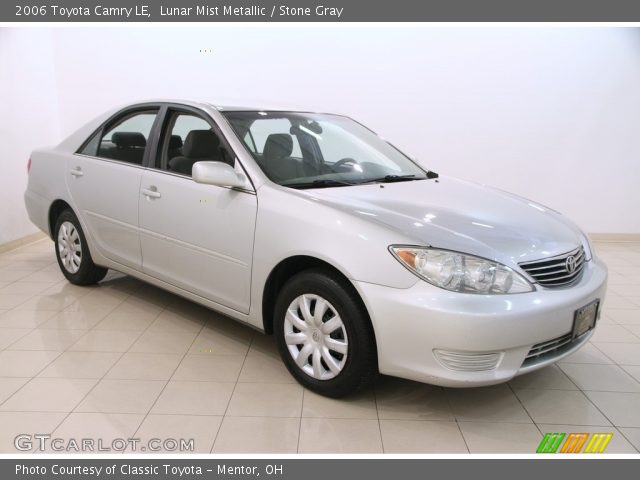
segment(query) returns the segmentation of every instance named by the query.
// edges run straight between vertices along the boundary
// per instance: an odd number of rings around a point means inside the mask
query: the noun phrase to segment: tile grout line
[[[110,369],[114,366],[112,365],[103,376],[96,379],[88,379],[91,380],[96,380],[94,384],[87,392],[75,405],[62,419],[52,430],[51,433],[52,434],[69,418],[72,413],[81,413],[79,412],[75,412],[75,410],[89,395],[106,375]],[[127,299],[132,296],[128,293],[119,303],[115,304],[109,313],[113,312],[117,308]],[[74,342],[73,344],[68,347],[62,352],[60,356],[64,353],[68,352],[71,347],[78,342]],[[77,340],[78,341],[91,331],[92,331],[95,325]],[[125,352],[122,352],[122,355],[116,360],[116,364],[117,363]],[[96,291],[98,291],[100,287],[96,287]]]
[[[583,390],[579,390],[591,405],[606,419],[610,422],[610,426],[610,427],[623,436],[631,446],[633,448],[638,452],[640,451],[635,446],[632,442],[630,442],[628,438],[619,430],[618,425],[615,424],[612,419],[607,416],[588,396]],[[624,392],[607,392],[610,393],[626,393]],[[634,427],[629,427],[619,426],[622,428],[632,428]]]
[[[221,415],[214,415],[206,413],[153,413],[153,415],[169,417],[176,416],[211,417],[221,417]],[[297,416],[269,415],[270,416],[258,415],[248,415],[234,415],[228,417],[233,419],[238,418],[257,418],[280,419],[297,419]],[[358,420],[373,421],[374,419],[361,418],[338,416],[337,417],[330,416],[326,417],[303,417],[312,420],[321,420],[325,419],[334,420]],[[0,413],[67,413],[64,411],[49,411],[27,410],[8,410]],[[453,423],[453,421],[439,420],[416,420],[398,419],[398,421],[410,421],[424,423],[434,422],[435,423]],[[140,413],[124,412],[112,413],[118,415],[143,415]],[[111,414],[95,410],[97,411],[75,412],[76,413]],[[522,425],[528,425],[531,423],[519,423]],[[232,382],[219,382],[222,383],[234,383]],[[500,422],[503,423],[514,423],[512,422]]]
[[[377,419],[379,432],[381,441],[382,453],[385,453],[384,440],[382,432],[380,416],[380,413],[378,407],[378,395],[377,382],[374,382],[373,389],[374,403],[376,411],[376,415]],[[381,374],[378,374],[378,379],[380,375]]]
[[[568,362],[564,362],[564,364],[571,365],[579,365],[577,366],[586,365],[594,365],[608,367],[617,367],[623,375],[627,377],[634,382],[640,384],[640,380],[637,379],[627,371],[624,367],[627,366],[634,366],[636,365],[613,364],[584,364]],[[587,388],[582,388],[575,383],[567,373],[563,372],[576,387],[579,390],[585,392],[592,392],[615,393],[640,393],[640,389],[632,391],[626,390],[607,390]],[[568,391],[567,389],[554,389],[557,390],[561,390]],[[561,367],[559,364],[558,366],[560,369]]]
[[[41,373],[47,368],[58,358],[65,352],[63,351],[58,351],[52,350],[59,354],[52,358],[50,362],[45,365],[39,370],[35,374],[34,376],[28,377],[6,377],[9,378],[28,378],[30,379],[26,382],[18,389],[9,396],[4,401],[0,402],[0,406],[4,405],[8,401],[20,391],[25,387]],[[43,350],[46,351],[51,351],[49,350]]]
[[[104,380],[108,374],[112,371],[116,364],[120,362],[125,355],[129,353],[144,353],[142,352],[131,352],[131,349],[151,327],[165,311],[168,311],[167,307],[168,303],[167,302],[159,311],[153,319],[139,334],[135,339],[116,361],[107,371],[100,381]],[[133,433],[131,434],[131,438],[135,438],[135,436],[146,419],[151,410],[163,392],[171,378],[182,361],[182,358],[176,367],[165,383],[165,384],[158,394],[147,412],[143,416]],[[201,328],[195,336],[193,342],[198,335],[202,328],[202,325]],[[154,302],[145,299],[149,304]],[[132,380],[130,379],[118,379],[121,380]],[[132,381],[142,381],[140,379]],[[190,349],[191,343],[189,347]],[[124,451],[120,453],[124,453]]]
[[[632,427],[621,427],[619,428],[615,426],[613,428],[623,437],[636,452],[636,453],[640,453],[640,449],[631,441],[630,440],[620,428],[634,428]]]
[[[620,342],[623,343],[640,343],[640,335],[638,334],[637,334],[628,328],[627,327],[631,326],[635,326],[632,324],[616,324],[621,327],[634,336],[639,340],[635,342]],[[615,342],[611,342],[609,343],[613,343]]]
[[[35,375],[31,376],[29,380],[17,390],[6,399],[2,402],[0,402],[0,407],[25,387],[33,380],[40,377],[37,376],[42,373],[46,369],[56,360],[60,357],[65,353],[69,351],[69,347],[70,348],[88,333],[92,329],[89,329],[75,341],[64,350],[34,350],[37,351],[53,351],[59,353],[55,357],[41,369],[36,372]],[[58,314],[66,310],[62,309],[54,314],[48,319],[41,323],[45,323]],[[121,302],[114,306],[114,307],[111,311],[115,310],[123,301],[131,295],[127,295]],[[68,306],[64,308],[67,308],[76,303],[77,303],[77,299]],[[62,422],[61,422],[55,427],[57,428]],[[14,351],[23,351],[21,350],[11,350]],[[32,331],[36,330],[38,328],[34,328]],[[47,377],[42,377],[43,378]]]
[[[215,436],[209,453],[213,453],[217,439],[225,419],[234,394],[241,374],[245,364],[251,348],[254,342],[255,336],[255,332],[254,332],[246,352],[240,369],[230,396],[226,406],[219,426]]]
[[[12,350],[10,347],[37,329],[33,328],[31,329],[23,329],[27,331],[21,336],[0,350],[1,352],[8,351],[21,351],[19,350]],[[13,330],[20,330],[18,329],[10,328]],[[2,329],[0,329],[0,334],[2,331]]]
[[[590,341],[589,340],[588,344],[594,347],[599,352],[603,355],[615,365],[620,365],[616,361],[604,352],[604,351],[597,347],[597,344],[593,343]],[[608,343],[606,342],[600,342],[603,343]]]
[[[302,387],[302,403],[300,416],[299,418],[298,433],[296,449],[296,453],[300,453],[300,440],[301,436],[302,422],[304,407],[305,398],[306,392],[306,388]]]
[[[510,382],[507,382],[507,385],[513,395],[521,406],[523,410],[527,413],[527,415],[531,420],[531,421],[541,435],[544,435],[540,427],[535,421],[528,410],[519,397]],[[566,376],[564,372],[561,373]]]
[[[468,453],[470,454],[470,448],[460,425],[460,423],[457,418],[454,421],[462,438]]]
[[[572,378],[561,369],[560,365],[558,367],[561,371],[568,379],[578,390],[558,390],[561,391],[575,391],[580,392],[583,396],[606,420],[610,422],[610,427],[614,429],[621,434],[636,451],[638,451],[632,442],[628,441],[626,437],[618,428],[610,418],[586,395],[585,391],[593,391],[591,390],[583,390],[574,382]],[[540,432],[543,436],[545,432],[542,431],[538,423],[534,422],[534,424]],[[529,413],[525,406],[522,405],[525,410],[529,415]],[[626,393],[624,392],[607,392],[610,393]],[[514,395],[520,400],[514,390]],[[602,427],[597,425],[593,425],[593,427]],[[540,389],[531,389],[534,390],[542,390]],[[541,389],[544,390],[550,390],[548,389]],[[572,425],[571,423],[566,425]]]
[[[144,421],[151,411],[177,371],[187,355],[189,351],[200,334],[204,328],[206,321],[205,321],[195,335],[191,342],[186,349],[181,358],[165,382],[165,384],[159,393],[146,414],[143,420],[134,433],[135,435]],[[151,327],[163,312],[167,311],[171,312],[172,311],[165,308],[158,315],[148,326],[144,331],[145,332]],[[131,352],[130,350],[132,346],[136,343],[134,342],[126,353],[145,353],[143,352]]]
[[[556,389],[540,388],[533,390],[551,391],[555,390],[562,391],[580,391],[583,397],[586,397],[588,402],[594,406],[594,408],[602,414],[604,418],[612,424],[611,428],[620,433],[621,437],[629,441],[626,437],[600,409],[597,405],[595,405],[587,395],[587,392],[598,392],[625,393],[625,392],[601,390],[582,390],[558,365],[563,375],[567,377],[571,383],[576,386],[577,390]],[[42,378],[37,377],[62,355],[68,351],[77,341],[63,351],[55,352],[59,354],[56,356],[40,370],[32,376],[22,378],[28,378],[27,382],[15,392],[2,402],[1,405],[32,381],[34,378]],[[102,377],[97,381],[96,385],[103,379],[105,378],[108,372],[112,371],[114,367],[121,359],[125,355],[130,352],[131,349],[139,339],[157,319],[157,316],[144,330],[143,329],[133,342],[125,352],[114,352],[122,354],[118,358]],[[621,364],[615,361],[595,345],[592,344],[596,349],[599,352],[603,355],[603,357],[611,361],[610,366],[616,366],[624,371],[630,376]],[[374,399],[375,403],[379,429],[381,437],[382,446],[384,452],[384,443],[382,439],[380,413],[378,409],[378,403],[377,392],[374,392]],[[183,353],[182,360],[178,364],[178,365],[160,393],[156,398],[154,405],[158,400],[164,390],[175,374],[177,370],[189,353],[189,349],[184,355]],[[50,268],[51,265],[48,265],[30,273],[23,278],[14,280],[3,287],[25,281],[22,279],[31,275]],[[43,292],[45,292],[54,287],[60,283],[64,282],[64,279],[59,282],[55,282],[51,285],[48,284],[51,282],[38,282],[49,285],[41,292],[30,296],[31,298],[41,296]],[[239,376],[234,383],[234,387],[226,407],[225,412],[222,417],[223,421],[227,417],[227,413],[238,383]],[[455,421],[468,451],[470,451],[463,432],[460,425],[460,421],[454,414]],[[509,387],[518,401],[524,409],[531,420],[534,421],[530,413],[523,405],[513,387],[510,384]],[[303,410],[301,410],[299,421],[300,421],[298,431],[298,446],[297,451],[299,451],[301,427],[301,422],[303,418]],[[60,426],[77,407],[77,404],[73,410],[66,415],[63,419],[53,430],[54,431],[60,427]],[[221,429],[222,422],[221,420],[213,442],[212,451]],[[133,295],[129,294],[117,305],[112,309],[114,310],[129,298],[136,297]],[[249,348],[245,354],[243,362],[240,371],[241,373],[246,362],[250,349]],[[140,430],[142,424],[152,410],[150,409],[138,426],[136,433]],[[7,310],[7,312],[17,310],[24,303],[31,301],[30,299],[12,308]],[[628,300],[629,299],[628,295],[619,294],[612,291],[611,294]],[[629,331],[625,324],[620,324],[611,318],[612,322],[612,325],[617,325],[622,326],[625,330]],[[80,338],[84,337],[89,331],[96,331],[95,327],[100,321],[86,331]],[[7,347],[1,350],[5,351],[17,342],[24,337],[21,337],[13,342]],[[306,392],[303,388],[302,403],[302,407],[304,410],[304,403]],[[634,344],[638,342],[609,342],[612,343]],[[35,328],[29,329],[29,332],[39,329],[38,325]],[[255,336],[251,338],[250,346],[254,343]],[[629,442],[634,450],[638,450],[633,443]],[[540,428],[537,423],[533,422],[533,423],[540,432]],[[166,305],[158,315],[167,310]],[[26,260],[21,260],[15,259],[14,262],[28,261]],[[0,317],[6,313],[3,309]],[[89,393],[95,389],[95,384],[94,387],[89,390]],[[39,255],[39,252],[33,252],[34,255]],[[637,310],[637,307],[635,307],[628,310]],[[249,383],[265,383],[263,382],[246,382]],[[263,416],[255,416],[255,418],[263,418]],[[48,322],[50,320],[46,320],[40,324]],[[447,397],[447,403],[450,403],[448,396]],[[640,381],[636,379],[632,375],[633,380]],[[61,312],[56,312],[52,317]],[[181,415],[179,414],[166,414],[169,415]],[[195,336],[194,341],[197,339],[198,335]],[[633,338],[634,333],[630,332]],[[57,413],[67,413],[65,412],[54,412]],[[0,329],[0,334],[2,334],[2,329]],[[65,379],[70,377],[60,377]],[[80,402],[84,401],[85,396]],[[28,247],[28,245],[22,247],[20,248]],[[105,317],[111,314],[109,312]],[[569,364],[574,362],[565,362]],[[95,412],[99,414],[104,412]],[[206,417],[211,415],[202,415]],[[198,331],[201,332],[203,327]],[[232,382],[224,382],[228,384]],[[271,384],[275,382],[267,382]],[[291,418],[289,417],[281,417],[284,418]],[[28,332],[24,335],[28,335]],[[191,345],[193,345],[193,341],[192,341]],[[633,391],[628,393],[634,393]],[[507,423],[513,423],[512,421]],[[0,258],[2,258],[1,254]]]
[[[455,412],[452,404],[451,399],[447,392],[447,390],[443,387],[438,387],[440,391],[444,396],[449,410],[452,416],[464,443],[467,450],[467,453],[471,453],[469,446],[460,425],[458,417]]]
[[[23,277],[14,280],[10,285],[19,281],[23,281],[23,279],[28,277],[34,274],[39,273],[48,268],[56,262],[51,262],[50,264],[39,269],[30,272]],[[30,298],[20,303],[13,306],[9,311],[17,309],[19,306],[23,305],[34,297],[39,295],[30,295]],[[60,281],[56,281],[53,286],[57,285]],[[64,275],[60,272],[63,276],[62,280],[66,280],[65,279]],[[36,283],[49,283],[47,282],[33,282]],[[51,288],[50,286],[46,289]]]

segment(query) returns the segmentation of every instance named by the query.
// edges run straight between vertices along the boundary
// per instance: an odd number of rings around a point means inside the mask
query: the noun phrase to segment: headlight
[[[590,261],[593,258],[594,254],[593,248],[587,234],[581,231],[581,242],[583,247],[585,251],[585,257],[586,261]]]
[[[482,258],[461,253],[426,247],[390,246],[390,251],[401,263],[420,278],[438,287],[457,292],[484,294],[504,294],[521,293],[533,291],[534,287],[522,276],[507,266]]]

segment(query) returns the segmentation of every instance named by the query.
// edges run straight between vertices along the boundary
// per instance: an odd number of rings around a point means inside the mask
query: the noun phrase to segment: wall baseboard
[[[0,254],[20,247],[43,239],[48,237],[42,232],[37,232],[20,238],[0,245]]]
[[[592,233],[588,235],[591,240],[595,242],[640,242],[640,234],[630,233]]]

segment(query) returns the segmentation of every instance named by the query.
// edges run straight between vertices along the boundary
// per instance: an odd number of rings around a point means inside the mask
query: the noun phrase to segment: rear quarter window
[[[138,165],[142,163],[144,152],[150,137],[150,133],[158,113],[157,109],[143,110],[126,113],[105,125],[92,135],[77,153],[91,156],[110,159]]]

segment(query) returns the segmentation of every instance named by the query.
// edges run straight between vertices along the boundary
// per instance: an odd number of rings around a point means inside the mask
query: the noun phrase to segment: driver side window
[[[268,176],[273,180],[277,181],[287,179],[303,177],[307,175],[308,165],[305,161],[298,136],[291,133],[292,127],[291,121],[285,118],[262,118],[252,122],[243,140],[250,150],[254,153],[254,157]]]
[[[341,160],[352,159],[352,163],[373,162],[378,165],[382,165],[392,170],[397,170],[396,165],[378,151],[363,143],[358,141],[357,137],[353,136],[333,125],[327,123],[323,125],[323,130],[322,135],[317,138],[319,147],[322,152],[324,160],[327,164],[332,165]]]
[[[255,147],[256,153],[263,154],[265,147],[271,134],[291,136],[292,147],[290,157],[298,158],[302,158],[302,153],[299,142],[296,136],[290,134],[291,124],[289,120],[283,118],[275,119],[268,119],[255,121],[250,128],[250,137],[245,138],[245,142],[253,140]],[[248,143],[249,148],[252,149],[251,143]]]

